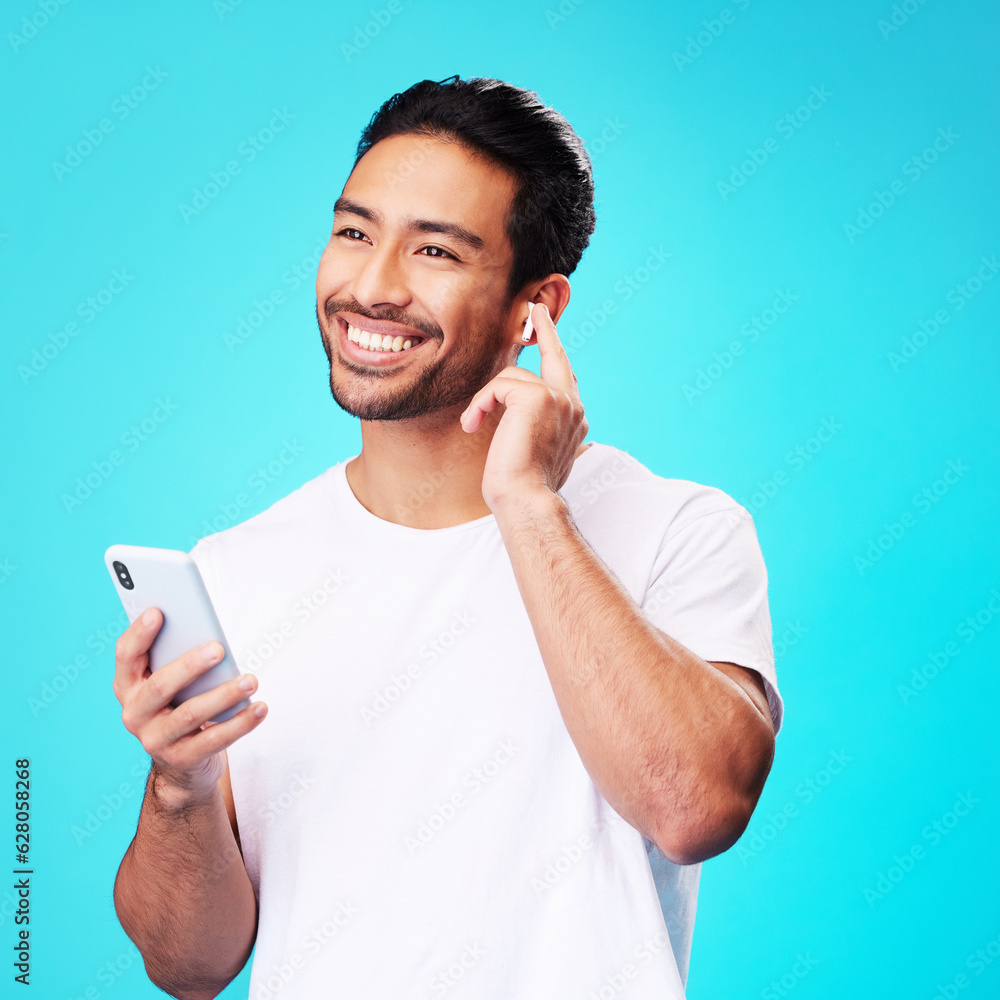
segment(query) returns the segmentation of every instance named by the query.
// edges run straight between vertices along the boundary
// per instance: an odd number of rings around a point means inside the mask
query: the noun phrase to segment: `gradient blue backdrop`
[[[0,596],[6,638],[3,757],[11,789],[15,757],[31,758],[34,997],[158,997],[114,915],[111,884],[135,826],[148,758],[122,724],[111,686],[114,638],[124,624],[101,554],[112,541],[189,549],[196,537],[252,515],[360,447],[358,424],[332,404],[314,313],[313,274],[361,129],[384,99],[422,78],[495,76],[532,89],[566,116],[589,145],[595,167],[598,225],[559,327],[579,379],[593,438],[625,448],[661,475],[718,485],[752,510],[768,568],[778,671],[788,713],[765,794],[743,840],[704,867],[689,983],[691,998],[990,997],[1000,992],[996,769],[1000,575],[997,558],[998,195],[998,8],[987,0],[863,0],[826,6],[745,0],[668,4],[538,0],[476,7],[459,2],[60,4],[16,1],[2,9],[2,417],[5,478]],[[284,296],[244,342],[226,340],[276,290]],[[0,890],[0,942],[13,945],[12,889]],[[233,159],[241,168],[210,199],[193,201]],[[8,795],[3,865],[13,861],[13,801]],[[67,499],[90,473],[96,486],[76,504]],[[224,996],[246,996],[249,966]],[[276,116],[270,142],[244,145]],[[286,440],[298,454],[282,465]]]

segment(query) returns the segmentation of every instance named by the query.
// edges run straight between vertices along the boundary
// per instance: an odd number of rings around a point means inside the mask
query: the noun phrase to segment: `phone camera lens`
[[[130,590],[134,589],[134,584],[126,567],[121,561],[113,561],[113,566],[120,582],[125,589]]]

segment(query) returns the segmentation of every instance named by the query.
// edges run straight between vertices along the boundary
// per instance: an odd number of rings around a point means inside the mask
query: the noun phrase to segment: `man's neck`
[[[363,451],[345,467],[348,483],[357,500],[376,517],[413,528],[430,529],[454,526],[491,514],[482,494],[483,474],[491,440],[504,408],[500,407],[487,415],[479,429],[470,435],[459,424],[460,408],[410,420],[390,421],[361,421]],[[583,444],[578,451],[578,455],[589,445]]]

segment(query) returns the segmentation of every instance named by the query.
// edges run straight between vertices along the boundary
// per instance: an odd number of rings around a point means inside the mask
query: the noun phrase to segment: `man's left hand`
[[[492,438],[485,466],[482,491],[485,502],[495,514],[504,505],[528,499],[542,491],[557,492],[567,480],[578,448],[586,436],[588,427],[578,389],[577,380],[545,303],[534,303],[531,314],[540,353],[540,377],[518,366],[508,366],[477,392],[460,419],[464,430],[472,434],[480,427],[486,414],[501,405],[505,408]]]

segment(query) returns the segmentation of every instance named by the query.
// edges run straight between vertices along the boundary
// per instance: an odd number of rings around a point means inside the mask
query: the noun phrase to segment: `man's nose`
[[[365,256],[363,262],[356,272],[350,289],[359,303],[367,308],[373,308],[385,304],[404,306],[409,302],[410,297],[406,269],[398,251],[390,246],[373,247]]]

